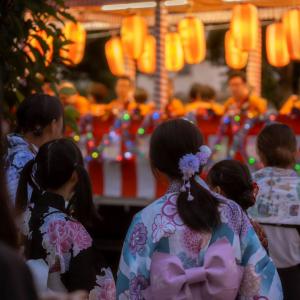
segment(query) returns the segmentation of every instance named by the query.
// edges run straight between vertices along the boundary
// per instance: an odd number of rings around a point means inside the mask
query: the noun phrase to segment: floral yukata
[[[278,300],[283,298],[281,284],[276,270],[272,262],[261,245],[248,218],[237,204],[218,195],[221,223],[213,233],[201,233],[192,230],[184,224],[178,213],[176,203],[180,188],[180,184],[172,184],[165,195],[144,209],[135,216],[129,229],[124,244],[118,273],[117,288],[117,299],[121,300],[130,299],[134,300],[151,299],[170,299],[174,300],[193,299],[211,300],[218,299],[227,300],[231,299],[250,300]],[[228,266],[227,272],[220,278],[219,271],[212,273],[215,280],[199,279],[203,274],[203,270],[208,256],[216,256],[217,251],[221,261],[224,253],[222,249],[230,250],[233,257],[232,265]],[[226,281],[233,279],[236,285],[236,294],[231,298],[226,296]],[[160,273],[167,273],[167,288],[161,288],[162,282],[153,282]],[[149,294],[149,290],[156,283],[162,296],[159,297]],[[213,292],[207,297],[207,292],[218,289],[218,285],[223,285],[222,281],[225,281],[223,291],[214,297]],[[159,255],[166,257],[160,260],[162,264],[160,272],[157,263],[153,266],[153,258]],[[182,275],[173,280],[173,267]],[[205,294],[196,289],[203,286],[207,286]],[[183,278],[190,283],[190,289],[182,282]],[[202,268],[199,276],[194,276],[200,267]],[[182,291],[173,291],[178,289],[178,285],[182,286]],[[164,262],[168,260],[172,261],[169,265]],[[171,269],[166,271],[164,264]],[[152,270],[156,272],[153,277]],[[240,268],[241,275],[238,274]]]
[[[41,196],[37,196],[34,191],[31,201],[32,203],[25,213],[23,226],[22,230],[27,239],[25,243],[25,255],[28,260],[43,260],[47,265],[49,270],[48,279],[48,288],[57,291],[66,291],[85,290],[90,291],[89,300],[115,300],[116,294],[115,283],[111,272],[109,268],[103,268],[103,263],[99,261],[95,260],[96,254],[92,244],[92,238],[82,225],[74,219],[68,216],[65,211],[65,201],[61,196],[46,192]]]
[[[22,136],[14,134],[7,135],[7,153],[5,157],[5,166],[7,185],[8,189],[9,197],[13,204],[15,203],[17,189],[19,181],[20,175],[24,167],[30,160],[34,159],[37,153],[38,149],[33,145],[24,140]],[[30,187],[29,192],[31,196],[31,189]]]

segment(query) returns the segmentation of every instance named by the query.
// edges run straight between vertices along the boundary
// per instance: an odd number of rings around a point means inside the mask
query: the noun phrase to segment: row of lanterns
[[[79,64],[82,60],[84,55],[85,50],[86,38],[86,31],[84,27],[81,23],[66,22],[62,30],[62,32],[67,40],[71,40],[70,44],[64,46],[60,52],[60,56],[65,59],[64,62],[67,65],[75,65]],[[48,36],[44,30],[40,30],[32,34],[28,42],[32,48],[36,49],[43,56],[45,56],[45,62],[46,66],[50,64],[52,60],[53,52],[53,40],[52,36]],[[45,41],[48,46],[48,49],[45,54],[41,45],[40,45],[39,38]],[[35,62],[35,57],[31,50],[28,48],[27,53],[31,60]],[[35,38],[36,35],[38,38]]]
[[[259,27],[259,21],[257,8],[251,4],[241,4],[234,7],[230,26],[230,30],[226,33],[225,40],[225,57],[227,65],[234,69],[241,69],[245,67],[247,63],[249,51],[254,50],[257,46]],[[267,26],[266,35],[266,49],[268,62],[273,66],[278,67],[282,67],[288,65],[291,60],[300,60],[300,9],[292,9],[284,13],[281,21]]]
[[[153,35],[148,34],[147,25],[145,19],[137,15],[133,15],[123,19],[120,37],[113,37],[105,44],[105,51],[109,67],[112,73],[117,76],[125,73],[125,62],[126,56],[137,61],[137,66],[140,71],[147,74],[151,74],[155,72],[156,64],[156,41]],[[189,64],[194,64],[199,63],[204,60],[206,52],[206,44],[204,26],[198,18],[192,17],[186,17],[178,23],[178,31],[167,33],[165,43],[166,70],[175,72],[181,70],[184,66],[185,62]]]

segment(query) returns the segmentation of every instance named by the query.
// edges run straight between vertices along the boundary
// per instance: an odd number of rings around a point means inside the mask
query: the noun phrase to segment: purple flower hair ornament
[[[188,201],[192,201],[194,198],[191,193],[190,188],[191,188],[190,179],[198,172],[199,172],[200,167],[205,165],[208,161],[212,153],[211,149],[207,146],[204,145],[199,148],[199,152],[195,154],[187,154],[182,157],[179,161],[179,168],[183,176],[182,178],[184,183],[180,190],[182,192],[187,192],[188,190]]]

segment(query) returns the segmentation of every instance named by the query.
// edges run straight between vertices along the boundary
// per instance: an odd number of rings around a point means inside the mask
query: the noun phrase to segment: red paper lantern
[[[289,64],[290,60],[287,43],[285,33],[284,27],[282,23],[274,23],[276,24],[272,24],[267,27],[266,36],[266,42],[267,58],[270,64],[276,67],[283,67]]]
[[[227,31],[225,37],[225,59],[226,63],[230,68],[235,69],[243,69],[247,64],[248,57],[248,53],[237,48],[233,39],[230,31]]]
[[[248,51],[253,50],[256,48],[258,36],[259,25],[258,12],[256,7],[252,4],[241,4],[234,6],[232,16],[230,28],[231,33],[235,41],[237,48],[244,51]]]
[[[288,11],[284,14],[282,19],[286,35],[287,42],[290,58],[293,60],[300,60],[300,10],[298,9],[293,9]]]
[[[143,53],[138,60],[138,67],[139,71],[140,71],[147,74],[152,74],[155,72],[156,68],[156,41],[154,36],[150,35],[148,35],[145,42],[145,45]]]
[[[185,60],[188,64],[195,64],[199,63],[205,59],[206,51],[206,43],[204,27],[203,23],[198,18],[194,17],[186,17],[179,22],[178,29],[181,39],[184,52]]]
[[[147,36],[147,24],[144,18],[137,15],[132,15],[123,19],[121,29],[121,38],[125,53],[132,59],[138,59],[142,55],[144,48],[145,41]]]
[[[121,39],[118,37],[113,37],[105,43],[105,53],[109,68],[113,75],[117,76],[121,76],[125,74],[125,63],[122,45]]]

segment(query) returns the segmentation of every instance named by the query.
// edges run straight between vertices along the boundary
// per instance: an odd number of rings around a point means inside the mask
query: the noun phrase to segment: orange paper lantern
[[[66,39],[71,41],[72,43],[65,46],[61,53],[60,52],[61,57],[67,59],[64,63],[68,65],[76,65],[80,63],[82,61],[84,54],[86,42],[86,33],[85,29],[81,23],[67,22],[64,27],[63,30],[63,34],[65,35]]]
[[[281,23],[274,23],[276,24],[272,24],[267,27],[266,36],[266,44],[267,58],[269,62],[272,66],[279,67],[283,67],[287,65],[290,61],[290,60],[287,43],[283,24]]]
[[[139,71],[140,71],[147,74],[151,74],[155,72],[156,68],[156,41],[154,36],[150,35],[148,35],[145,42],[145,45],[143,53],[139,59],[138,60],[138,67]]]
[[[144,18],[137,15],[133,15],[123,19],[121,29],[121,35],[123,47],[125,52],[130,58],[134,59],[138,59],[142,55],[144,48],[145,41],[147,36],[147,24]]]
[[[113,75],[117,76],[121,76],[125,74],[125,63],[122,45],[121,39],[118,37],[113,37],[105,43],[105,53],[109,68]]]
[[[237,48],[244,51],[248,51],[253,50],[256,48],[258,36],[259,24],[258,13],[257,9],[254,5],[250,4],[242,4],[234,6],[232,16],[230,28],[231,33],[235,41]]]
[[[179,22],[178,29],[181,39],[184,52],[185,60],[188,64],[195,64],[199,63],[205,59],[206,51],[206,43],[204,27],[203,23],[198,18],[194,17],[186,17]]]
[[[169,71],[176,72],[180,70],[184,67],[184,54],[180,36],[177,32],[169,32],[171,33],[167,33],[166,37],[165,46],[165,56],[166,69]]]
[[[45,58],[45,65],[48,66],[52,60],[53,52],[53,38],[52,36],[48,36],[46,32],[43,30],[42,30],[35,32],[31,32],[28,42],[30,45],[32,47],[39,51],[41,55]],[[44,51],[43,48],[40,43],[39,39],[34,36],[37,36],[43,40],[45,41],[48,46],[49,47],[47,51]],[[31,60],[35,63],[36,59],[34,55],[29,48],[26,49],[27,53]]]
[[[230,31],[227,31],[225,37],[225,59],[226,63],[230,68],[235,69],[241,69],[245,67],[247,63],[248,57],[248,53],[237,48],[233,39]]]
[[[286,35],[287,42],[290,58],[293,60],[300,60],[300,10],[298,9],[293,9],[288,11],[284,14],[282,19]]]

